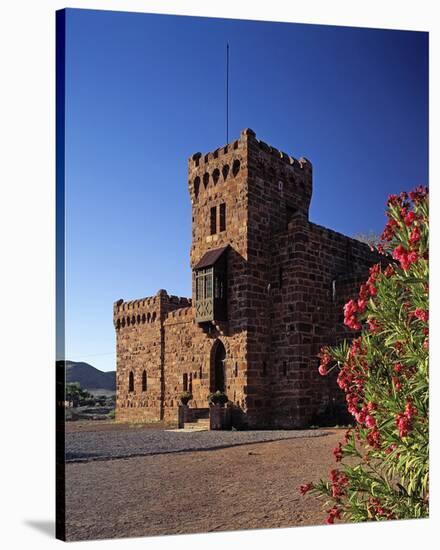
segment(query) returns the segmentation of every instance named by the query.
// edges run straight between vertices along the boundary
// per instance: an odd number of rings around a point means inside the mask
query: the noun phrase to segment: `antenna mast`
[[[226,54],[226,143],[228,143],[229,139],[229,43],[227,43]]]

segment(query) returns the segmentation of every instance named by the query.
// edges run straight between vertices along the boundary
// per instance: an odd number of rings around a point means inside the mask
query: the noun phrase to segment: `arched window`
[[[134,390],[134,375],[132,371],[130,371],[129,375],[129,379],[128,390],[129,392],[133,392]]]
[[[142,374],[142,390],[143,392],[147,391],[147,373],[145,369]]]
[[[209,177],[210,179],[209,173],[206,172],[203,176],[203,180],[204,188],[206,189],[209,183]]]
[[[235,159],[233,163],[232,170],[232,172],[234,176],[235,177],[238,173],[240,169],[240,161],[237,159]]]
[[[223,344],[219,339],[214,343],[211,362],[211,378],[210,383],[211,391],[215,392],[218,391],[224,392],[226,388],[226,352],[225,348]]]
[[[156,318],[156,312],[153,312],[151,319],[151,322],[155,322]]]
[[[145,312],[142,316],[142,323],[145,324],[146,320]]]
[[[220,172],[218,168],[217,168],[213,171],[212,176],[213,179],[214,185],[216,185],[220,177]]]
[[[138,313],[137,318],[137,323],[140,324],[141,318],[141,317]]]
[[[226,180],[229,172],[229,164],[228,166],[227,164],[223,166],[222,171],[223,179]]]
[[[147,314],[147,322],[150,323],[151,319],[151,314],[149,311]]]
[[[121,324],[120,319],[117,319],[116,326],[116,327],[119,331]]]

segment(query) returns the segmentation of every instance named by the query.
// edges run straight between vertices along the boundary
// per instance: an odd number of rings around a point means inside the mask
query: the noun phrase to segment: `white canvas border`
[[[1,183],[2,193],[0,222],[3,252],[1,278],[3,313],[0,317],[2,341],[2,452],[2,470],[5,474],[2,486],[3,526],[0,537],[6,548],[49,548],[62,543],[41,532],[54,518],[54,336],[55,226],[54,222],[55,58],[55,9],[66,7],[65,3],[54,0],[16,0],[3,6],[0,25],[1,87],[0,113],[2,141]],[[432,183],[438,180],[438,109],[434,99],[439,97],[439,27],[435,22],[435,2],[420,0],[416,3],[372,0],[368,2],[332,1],[287,2],[279,0],[259,4],[248,1],[207,1],[111,0],[93,1],[70,1],[69,7],[315,23],[430,31],[431,106],[430,177]],[[381,548],[398,545],[400,549],[413,548],[433,539],[439,517],[438,508],[438,440],[435,436],[438,408],[435,397],[439,387],[435,361],[431,359],[431,407],[432,447],[432,510],[430,520],[327,527],[313,527],[135,539],[79,543],[83,549],[91,546],[167,549],[177,545],[184,550],[243,545],[289,547]],[[432,222],[432,281],[438,280],[438,253],[437,191],[435,183],[431,186]],[[432,283],[431,300],[431,336],[433,358],[439,357],[435,331],[438,326],[437,309],[439,292]]]

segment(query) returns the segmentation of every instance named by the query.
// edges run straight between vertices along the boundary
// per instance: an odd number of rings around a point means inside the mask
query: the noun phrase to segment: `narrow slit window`
[[[225,231],[226,229],[226,205],[227,204],[224,203],[220,204],[220,210],[219,215],[220,213],[220,218],[219,222],[220,226],[219,228],[220,232]]]
[[[183,375],[183,391],[188,391],[188,375],[189,374],[185,373]]]
[[[145,370],[144,369],[142,376],[142,390],[143,392],[147,391],[147,374]]]
[[[133,372],[130,372],[129,375],[129,382],[128,386],[129,386],[128,390],[129,392],[133,392],[134,390],[134,376]]]
[[[216,217],[217,212],[217,208],[215,207],[211,207],[210,214],[210,231],[211,235],[212,235],[216,234],[217,230]]]

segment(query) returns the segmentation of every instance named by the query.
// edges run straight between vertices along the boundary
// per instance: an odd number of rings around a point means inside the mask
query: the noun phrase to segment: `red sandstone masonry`
[[[257,139],[252,129],[242,131],[239,139],[210,153],[193,155],[188,161],[188,185],[192,208],[192,240],[190,263],[193,268],[207,251],[229,245],[227,261],[227,290],[228,322],[202,327],[196,323],[191,300],[168,295],[164,290],[155,296],[130,302],[115,302],[114,316],[117,338],[117,404],[116,415],[118,420],[176,420],[179,396],[183,389],[184,375],[190,384],[194,398],[190,407],[208,407],[207,396],[212,389],[215,342],[220,340],[226,348],[226,392],[240,413],[240,425],[252,427],[304,427],[334,399],[341,397],[333,379],[319,377],[317,370],[317,354],[321,346],[333,343],[350,334],[341,325],[341,305],[354,294],[367,273],[368,267],[379,259],[364,244],[312,223],[308,219],[312,190],[312,165],[305,157],[297,160]],[[226,230],[219,231],[221,203],[226,206]],[[215,206],[217,231],[211,236],[211,211]],[[142,392],[142,372],[147,372],[147,390]],[[134,374],[134,391],[129,391],[130,371]]]

